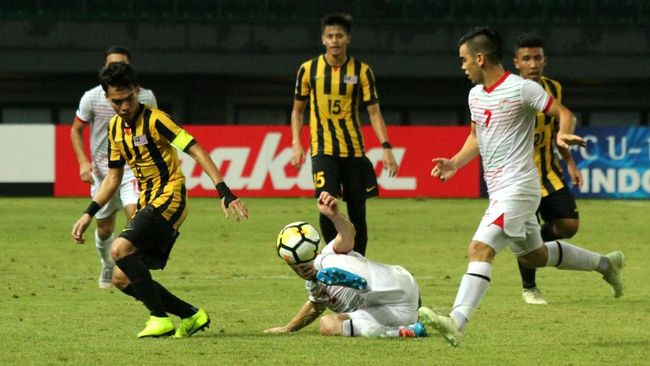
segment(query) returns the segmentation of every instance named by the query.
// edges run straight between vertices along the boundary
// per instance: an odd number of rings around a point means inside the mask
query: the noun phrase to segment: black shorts
[[[353,200],[360,197],[364,199],[379,195],[377,180],[373,166],[369,159],[365,156],[361,157],[338,157],[327,155],[317,155],[312,157],[312,169],[315,191],[314,196],[318,198],[322,191],[326,191],[338,197],[342,197],[347,201]]]
[[[174,244],[179,234],[173,227],[160,213],[153,205],[147,205],[136,213],[132,220],[129,221],[120,236],[130,241],[137,249],[136,254],[145,264],[150,269],[164,269]]]
[[[555,219],[579,219],[579,214],[575,199],[567,187],[563,188],[550,194],[545,197],[542,197],[538,210],[538,217],[541,217],[544,222],[550,222]]]

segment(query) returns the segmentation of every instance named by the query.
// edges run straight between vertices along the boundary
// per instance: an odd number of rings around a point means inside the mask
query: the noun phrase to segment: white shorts
[[[128,205],[137,204],[139,197],[139,192],[137,182],[131,170],[125,169],[121,184],[117,191],[109,201],[99,210],[95,216],[98,219],[103,219],[108,217],[116,211]],[[91,197],[94,198],[103,180],[103,177],[97,177],[93,173],[94,183],[91,187]]]
[[[524,255],[540,247],[543,243],[540,232],[540,227],[535,214],[540,202],[540,196],[532,194],[528,195],[521,194],[513,195],[508,192],[501,192],[490,198],[489,206],[474,235],[473,240],[482,242],[490,246],[498,253],[508,245],[517,257]]]
[[[418,318],[419,294],[419,287],[414,277],[406,270],[402,267],[398,266],[390,266],[391,272],[375,272],[368,282],[368,287],[370,290],[366,295],[366,302],[362,309],[347,313],[352,320],[361,319],[374,322],[378,325],[387,326],[405,326],[416,322]]]

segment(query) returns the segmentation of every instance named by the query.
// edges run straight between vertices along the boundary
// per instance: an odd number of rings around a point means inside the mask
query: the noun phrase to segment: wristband
[[[232,201],[237,200],[237,196],[234,195],[226,184],[225,182],[221,182],[214,186],[217,190],[220,198],[224,199],[224,204],[227,209],[229,205]]]
[[[97,212],[101,209],[101,207],[97,202],[93,201],[92,201],[84,212],[84,213],[89,215],[92,217],[94,217]]]
[[[383,149],[392,149],[392,146],[390,142],[386,141],[387,142],[383,142],[381,145]]]

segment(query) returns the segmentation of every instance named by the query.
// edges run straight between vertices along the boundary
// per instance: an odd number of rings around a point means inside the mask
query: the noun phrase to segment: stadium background
[[[389,127],[467,126],[468,116],[466,97],[471,85],[460,71],[457,53],[457,39],[474,25],[491,25],[503,35],[505,48],[504,66],[512,71],[512,43],[519,32],[535,31],[545,38],[549,64],[544,73],[563,82],[565,103],[577,114],[580,127],[636,127],[634,135],[647,162],[647,127],[650,116],[650,94],[647,87],[650,77],[650,0],[505,0],[495,1],[463,0],[457,1],[423,0],[280,1],[268,0],[113,0],[110,4],[97,0],[1,0],[0,5],[0,127],[71,124],[81,93],[97,84],[97,72],[103,61],[103,50],[116,43],[130,48],[143,85],[155,91],[159,106],[185,125],[239,126],[244,125],[288,125],[295,73],[301,62],[323,52],[318,21],[323,14],[334,11],[347,11],[354,17],[353,40],[348,53],[368,62],[377,74],[382,112]],[[14,138],[5,134],[0,186],[17,182],[6,173],[15,166],[5,142]],[[602,136],[602,140],[629,132],[619,130]],[[627,165],[638,165],[640,161],[630,158]],[[19,143],[30,143],[29,132]],[[13,194],[17,191],[2,189],[0,193]],[[637,174],[642,178],[647,165]],[[647,197],[648,189],[639,197]]]

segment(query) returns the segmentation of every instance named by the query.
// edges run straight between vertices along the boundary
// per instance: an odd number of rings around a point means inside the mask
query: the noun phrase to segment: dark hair
[[[502,59],[502,48],[500,36],[492,29],[488,27],[476,27],[461,37],[458,44],[459,47],[466,43],[469,50],[472,54],[482,53],[486,56],[487,60],[494,64],[500,64]]]
[[[347,34],[351,34],[352,23],[352,19],[351,15],[344,13],[333,13],[324,16],[321,20],[321,32],[323,33],[326,26],[335,26],[335,25],[343,27]]]
[[[101,85],[104,91],[107,92],[109,85],[118,88],[131,88],[139,86],[136,71],[130,64],[122,62],[113,62],[102,68],[99,75]]]
[[[541,37],[535,34],[531,33],[523,33],[517,36],[514,50],[516,51],[521,48],[544,48],[543,41]]]
[[[130,50],[124,47],[116,45],[110,47],[105,51],[104,58],[105,60],[109,55],[114,54],[121,54],[126,56],[129,62],[131,58],[131,54]]]

